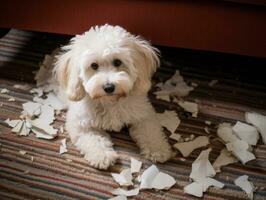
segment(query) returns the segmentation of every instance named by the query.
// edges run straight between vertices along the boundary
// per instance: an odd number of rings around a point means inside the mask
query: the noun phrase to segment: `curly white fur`
[[[125,125],[130,125],[130,135],[136,142],[140,148],[142,154],[147,158],[155,162],[166,162],[172,155],[172,150],[166,139],[154,110],[147,97],[147,93],[151,85],[151,76],[159,65],[159,60],[157,54],[158,50],[153,47],[146,41],[138,37],[132,35],[122,28],[118,26],[103,25],[99,27],[97,26],[93,28],[81,35],[78,35],[71,40],[70,44],[62,48],[62,52],[58,55],[56,64],[54,69],[59,82],[66,94],[71,101],[67,115],[66,128],[73,142],[85,157],[91,166],[102,169],[106,169],[111,165],[115,163],[117,156],[110,138],[106,131],[119,131]],[[113,92],[109,93],[104,90],[103,86],[108,83],[113,84],[115,88]],[[115,66],[114,60],[122,61],[119,66]],[[97,64],[97,70],[91,66]]]

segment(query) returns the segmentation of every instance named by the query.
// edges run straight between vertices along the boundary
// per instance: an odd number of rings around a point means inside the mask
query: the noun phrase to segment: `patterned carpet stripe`
[[[52,141],[48,141],[37,139],[32,135],[28,137],[19,137],[11,133],[9,128],[3,121],[8,118],[14,119],[19,117],[22,108],[21,104],[32,99],[32,95],[28,91],[13,88],[14,84],[28,83],[34,88],[34,83],[32,71],[36,70],[45,55],[69,40],[69,36],[29,32],[12,29],[6,36],[0,39],[0,88],[6,88],[10,90],[10,94],[0,94],[0,100],[3,104],[0,108],[0,180],[0,191],[1,199],[106,199],[112,196],[110,191],[118,186],[111,177],[110,172],[120,172],[122,168],[129,167],[131,156],[142,161],[145,168],[152,164],[141,157],[135,144],[131,139],[126,131],[119,133],[111,133],[115,147],[120,157],[116,165],[105,171],[96,170],[88,166],[86,162],[69,141],[69,152],[60,156],[58,152],[61,139],[68,136],[61,133],[58,138]],[[179,56],[176,61],[178,68],[163,61],[163,67],[155,74],[154,81],[165,80],[171,76],[176,69],[180,69],[186,80],[190,82],[195,82],[200,85],[186,99],[191,100],[197,99],[200,107],[200,113],[198,118],[193,118],[187,114],[175,104],[154,99],[154,95],[150,95],[152,103],[159,112],[165,109],[177,110],[182,122],[177,132],[187,137],[191,135],[206,135],[204,129],[206,120],[213,121],[210,127],[211,135],[211,143],[212,151],[210,157],[211,162],[215,160],[223,146],[215,137],[217,124],[225,121],[233,123],[237,120],[244,120],[244,112],[252,110],[266,114],[266,85],[251,81],[241,82],[232,77],[238,73],[228,74],[226,70],[215,71],[195,61]],[[237,200],[247,199],[246,195],[238,187],[233,184],[234,179],[246,173],[257,188],[254,199],[261,200],[266,198],[266,147],[261,142],[253,149],[257,159],[244,166],[239,163],[227,166],[222,168],[222,173],[216,175],[216,179],[226,184],[224,189],[209,188],[203,199],[212,200],[232,199]],[[189,200],[198,198],[183,194],[183,187],[189,183],[189,175],[191,168],[191,164],[199,154],[201,149],[194,151],[185,161],[180,154],[165,164],[157,164],[161,170],[175,177],[179,183],[168,191],[143,191],[137,196],[130,199],[149,200],[178,199]],[[60,127],[64,122],[64,118],[60,115],[55,122],[55,127]],[[219,83],[213,87],[208,86],[209,81],[215,78],[219,79]],[[9,97],[14,97],[16,102],[8,102]],[[18,152],[23,149],[27,152],[24,156]],[[243,70],[236,67],[236,70],[240,70],[241,74]],[[30,157],[34,158],[32,162]]]

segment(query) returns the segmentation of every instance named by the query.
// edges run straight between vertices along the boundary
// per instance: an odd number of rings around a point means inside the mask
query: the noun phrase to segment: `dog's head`
[[[97,26],[92,28],[88,31],[81,35],[78,35],[72,38],[69,45],[62,47],[62,52],[58,55],[55,67],[55,72],[60,85],[64,88],[69,99],[75,101],[81,100],[87,94],[91,99],[116,100],[123,96],[132,95],[139,95],[146,94],[150,88],[151,84],[151,77],[159,65],[158,50],[152,46],[146,41],[137,36],[132,35],[122,28],[118,26],[105,25],[99,27]]]

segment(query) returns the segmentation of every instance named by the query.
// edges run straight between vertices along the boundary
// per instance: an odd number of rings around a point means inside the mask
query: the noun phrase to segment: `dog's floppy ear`
[[[57,62],[56,60],[54,71],[57,79],[61,87],[65,89],[67,97],[71,100],[74,101],[78,101],[82,99],[85,95],[85,91],[82,85],[82,83],[79,77],[79,68],[77,64],[75,56],[76,56],[74,51],[73,49],[73,45],[70,44],[62,48],[62,52],[57,56]]]
[[[144,94],[148,92],[151,86],[151,80],[152,76],[160,64],[160,61],[158,56],[160,51],[156,48],[151,46],[150,43],[138,37],[135,37],[134,46],[135,53],[134,54],[134,64],[136,68],[138,71],[138,76],[134,86],[135,92],[138,94]]]

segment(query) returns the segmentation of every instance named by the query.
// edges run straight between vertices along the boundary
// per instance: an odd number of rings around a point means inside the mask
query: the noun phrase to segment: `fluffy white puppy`
[[[70,136],[72,141],[85,157],[91,166],[102,169],[106,169],[115,162],[117,155],[113,148],[113,144],[109,136],[106,131],[119,131],[125,125],[129,126],[130,135],[140,148],[141,153],[147,158],[155,162],[166,162],[172,155],[172,150],[166,139],[156,115],[155,111],[147,97],[147,93],[151,85],[151,78],[156,69],[159,65],[158,50],[152,46],[146,41],[137,36],[131,34],[119,26],[104,25],[93,27],[82,35],[78,35],[72,38],[69,45],[62,47],[61,53],[57,56],[57,60],[55,66],[55,73],[60,84],[68,97],[71,101],[67,115],[66,124],[66,128]]]

